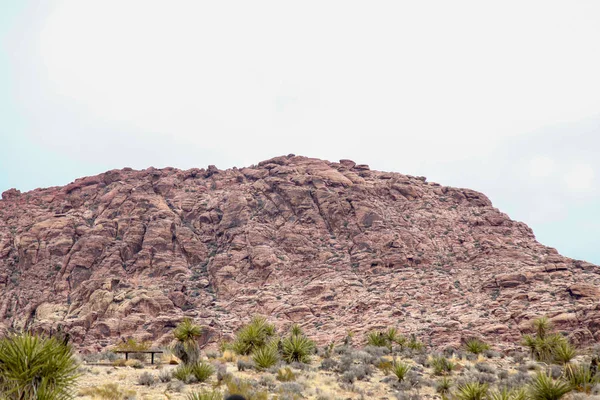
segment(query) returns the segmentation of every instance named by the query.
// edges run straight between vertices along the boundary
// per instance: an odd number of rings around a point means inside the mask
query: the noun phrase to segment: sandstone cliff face
[[[465,336],[480,335],[502,344],[516,341],[531,318],[545,313],[578,341],[600,340],[599,290],[600,267],[562,257],[555,250],[537,243],[530,228],[498,211],[484,194],[425,182],[425,178],[373,171],[346,159],[336,163],[296,156],[283,156],[246,168],[221,171],[213,167],[183,171],[175,169],[115,170],[78,180],[64,187],[41,189],[22,194],[15,190],[4,192],[0,207],[0,329],[25,326],[41,330],[64,326],[80,346],[94,350],[115,342],[118,337],[133,336],[158,342],[167,341],[170,329],[186,315],[209,327],[210,340],[229,334],[255,313],[262,313],[281,325],[297,322],[321,342],[344,336],[348,329],[358,333],[395,324],[406,334],[415,333],[433,345],[457,344]]]

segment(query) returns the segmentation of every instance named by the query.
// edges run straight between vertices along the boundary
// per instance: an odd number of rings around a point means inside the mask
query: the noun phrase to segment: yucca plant
[[[214,367],[210,364],[203,362],[199,362],[191,366],[191,372],[198,382],[205,382],[213,375],[215,371]]]
[[[414,334],[411,336],[411,340],[407,343],[407,347],[412,350],[415,351],[419,351],[423,350],[425,346],[424,343],[417,339],[415,335]]]
[[[408,364],[400,362],[396,362],[392,367],[392,371],[397,378],[399,382],[402,382],[406,377],[409,371],[411,370],[412,366]]]
[[[532,324],[536,332],[538,338],[544,339],[545,338],[547,333],[552,329],[552,324],[550,320],[546,317],[544,316],[533,320]]]
[[[198,344],[198,340],[202,334],[202,328],[199,326],[194,324],[192,320],[186,317],[182,322],[177,325],[173,332],[174,337],[176,341],[171,350],[175,356],[179,358],[185,364],[194,364],[200,359],[200,349]]]
[[[455,394],[456,399],[461,400],[482,400],[486,398],[488,393],[488,384],[484,383],[474,382],[470,382],[458,386],[457,390]]]
[[[439,356],[439,357],[434,356],[431,359],[430,363],[434,373],[434,375],[440,376],[441,375],[449,375],[455,368],[455,364],[451,362],[451,361],[444,357]]]
[[[543,372],[538,372],[532,381],[530,387],[530,396],[532,400],[557,400],[561,398],[566,394],[572,390],[572,386],[569,383],[559,379],[559,380],[554,381],[551,376]]]
[[[242,396],[245,400],[268,400],[268,392],[261,389],[257,388],[248,381],[237,378],[230,377],[225,380],[226,387],[226,391],[225,395],[238,395]]]
[[[238,332],[235,340],[232,346],[232,350],[238,354],[243,355],[250,355],[254,350],[265,346],[270,339],[275,335],[275,326],[268,323],[265,317],[255,316],[249,324],[241,328]]]
[[[173,372],[173,376],[174,378],[186,383],[190,381],[192,376],[193,376],[193,366],[189,364],[180,364]]]
[[[214,390],[203,390],[201,391],[188,393],[186,397],[187,400],[221,400],[223,399],[223,395],[220,391]]]
[[[28,333],[10,335],[0,340],[0,392],[6,400],[19,399],[36,399],[42,397],[46,399],[65,399],[71,397],[74,384],[78,376],[76,371],[78,366],[73,354],[72,347],[52,337],[39,336]]]
[[[386,347],[388,344],[387,338],[385,334],[385,333],[378,331],[372,331],[367,334],[367,341],[369,345],[379,347]]]
[[[298,324],[294,324],[290,329],[290,334],[293,336],[299,336],[303,335],[303,333],[302,329]]]
[[[279,361],[279,355],[276,347],[270,345],[268,346],[264,346],[255,350],[252,355],[252,359],[256,365],[257,369],[263,370],[269,368],[274,365]]]
[[[565,378],[570,384],[573,390],[589,394],[594,386],[600,383],[600,374],[591,370],[589,365],[578,364],[576,365],[569,364],[565,366]]]
[[[303,363],[310,363],[310,354],[314,351],[315,345],[313,341],[304,336],[293,335],[290,337],[282,340],[282,357],[286,362],[290,363],[295,361]]]
[[[528,396],[526,390],[522,388],[512,389],[507,388],[509,387],[504,387],[497,390],[492,391],[487,393],[487,400],[527,400]]]
[[[449,394],[452,384],[450,379],[446,377],[442,377],[438,382],[436,385],[436,392],[444,396]]]
[[[565,340],[559,342],[554,346],[553,351],[553,358],[555,362],[564,365],[568,364],[571,360],[577,356],[577,352],[574,346],[565,339]]]
[[[465,347],[466,351],[467,351],[474,354],[480,354],[484,352],[485,351],[490,349],[490,346],[486,343],[476,338],[471,338],[465,342]]]

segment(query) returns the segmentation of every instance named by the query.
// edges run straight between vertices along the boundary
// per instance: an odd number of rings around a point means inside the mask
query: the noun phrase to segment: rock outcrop
[[[271,159],[247,168],[223,170],[213,167],[183,171],[171,168],[136,171],[127,168],[77,180],[69,185],[22,193],[12,189],[3,193],[0,208],[0,329],[25,328],[48,331],[61,325],[82,348],[97,349],[115,342],[120,337],[133,336],[158,343],[168,341],[168,333],[185,315],[208,327],[209,341],[231,333],[255,313],[265,314],[281,326],[296,321],[321,342],[343,337],[349,329],[358,333],[395,324],[406,334],[415,333],[436,347],[453,344],[470,335],[492,337],[495,343],[514,343],[533,317],[545,314],[577,341],[588,342],[600,340],[599,266],[570,259],[537,242],[530,228],[497,210],[486,196],[472,190],[447,187],[427,182],[425,178],[375,171],[346,159],[336,163],[290,155]]]

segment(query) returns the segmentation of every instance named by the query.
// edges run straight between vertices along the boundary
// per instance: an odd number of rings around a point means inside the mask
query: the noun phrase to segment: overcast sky
[[[137,168],[173,166],[184,169],[215,164],[221,168],[250,165],[273,156],[291,153],[334,160],[347,157],[376,169],[421,175],[442,184],[476,189],[487,194],[496,207],[531,226],[539,240],[566,255],[600,263],[600,1],[455,1],[223,1],[79,0],[49,1],[0,0],[0,192],[14,186],[21,190],[66,184],[76,178],[126,166]]]

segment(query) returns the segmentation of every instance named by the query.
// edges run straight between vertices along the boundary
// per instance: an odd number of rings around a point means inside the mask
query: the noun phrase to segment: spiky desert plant
[[[520,388],[510,389],[508,387],[504,387],[487,393],[487,400],[527,400],[528,396],[527,392],[524,388]]]
[[[369,345],[379,347],[385,347],[389,344],[388,343],[385,333],[378,331],[372,331],[367,334],[367,341]]]
[[[26,333],[10,335],[0,340],[0,392],[7,400],[18,399],[35,399],[39,398],[54,399],[70,398],[77,376],[77,365],[71,346],[52,337],[47,337]]]
[[[565,365],[569,363],[577,356],[577,352],[575,348],[571,343],[566,340],[559,341],[554,347],[552,353],[553,351],[553,358],[555,362],[561,364]]]
[[[530,396],[532,400],[557,400],[572,390],[572,386],[569,383],[559,379],[555,381],[546,373],[542,372],[538,372],[530,384]]]
[[[436,392],[440,394],[441,395],[445,395],[449,394],[452,384],[451,380],[447,377],[442,377],[440,380],[436,385]]]
[[[267,322],[266,318],[259,316],[255,316],[250,323],[239,330],[232,346],[233,351],[241,355],[250,355],[254,350],[265,346],[270,339],[275,335],[275,326]]]
[[[400,350],[404,350],[403,349],[406,345],[408,342],[408,338],[400,334],[399,334],[395,337],[394,342],[395,343],[400,346]]]
[[[434,374],[438,376],[443,375],[449,375],[455,368],[455,364],[446,358],[442,356],[433,356],[431,359],[430,364],[433,370]]]
[[[532,324],[536,332],[538,338],[544,339],[545,338],[547,333],[552,329],[552,323],[547,317],[543,316],[538,318],[537,318],[532,321]]]
[[[408,373],[412,368],[412,366],[406,363],[398,362],[397,362],[392,366],[392,371],[397,378],[399,382],[402,382],[406,377]]]
[[[412,333],[410,341],[407,343],[407,347],[412,350],[415,351],[419,351],[423,350],[425,346],[423,342],[422,342],[413,334]]]
[[[522,336],[522,342],[521,340],[522,345],[528,348],[530,352],[530,357],[534,359],[536,352],[537,342],[535,337],[529,334],[526,334]]]
[[[198,344],[198,340],[202,334],[202,328],[198,325],[194,324],[190,318],[184,318],[176,327],[173,332],[173,335],[175,339],[175,343],[172,347],[171,350],[175,356],[179,358],[185,364],[195,364],[198,360],[200,356],[200,349]]]
[[[470,338],[472,339],[468,339],[465,343],[465,347],[466,351],[467,351],[474,354],[480,354],[484,352],[485,351],[490,349],[490,346],[486,343],[476,338]]]
[[[468,382],[458,386],[457,390],[455,394],[456,399],[461,400],[482,400],[486,398],[488,393],[488,388],[489,388],[487,383],[472,382]]]
[[[242,396],[245,400],[268,400],[268,392],[260,389],[254,386],[248,381],[236,378],[230,376],[225,380],[226,388],[226,395],[238,395]]]
[[[297,324],[295,324],[291,326],[290,330],[290,334],[293,336],[299,336],[303,335],[303,333],[302,328]]]
[[[570,384],[574,390],[589,394],[594,386],[600,383],[600,374],[591,370],[589,365],[577,364],[575,365],[569,364],[565,366],[565,378]]]
[[[268,345],[255,349],[252,355],[252,359],[254,362],[257,369],[263,370],[269,368],[274,365],[279,361],[279,356],[276,346]]]
[[[215,370],[211,364],[203,362],[198,362],[191,366],[191,372],[198,382],[205,382],[214,374]]]
[[[181,381],[186,383],[190,381],[190,380],[193,375],[193,366],[189,364],[180,364],[173,372],[173,377]]]
[[[203,391],[192,392],[187,394],[186,399],[189,400],[221,400],[223,399],[223,395],[220,391],[214,390],[201,390]]]
[[[288,338],[283,339],[281,343],[282,347],[282,356],[285,361],[289,363],[296,361],[303,363],[310,363],[310,354],[314,351],[315,345],[313,341],[304,336],[293,335]]]

